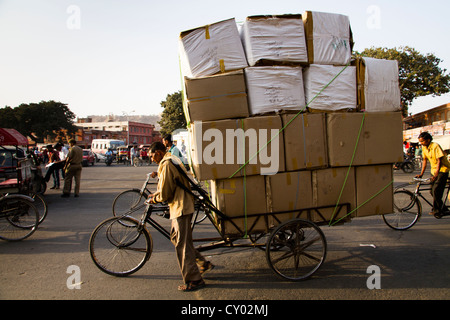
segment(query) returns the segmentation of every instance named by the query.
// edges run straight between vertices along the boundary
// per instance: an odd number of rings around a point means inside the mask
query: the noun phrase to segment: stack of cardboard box
[[[402,121],[398,83],[398,65],[389,61],[365,58],[351,63],[352,33],[348,17],[342,15],[307,11],[303,15],[259,16],[248,17],[242,26],[240,36],[234,18],[181,33],[180,38],[180,59],[183,71],[185,115],[189,121],[191,166],[197,179],[210,181],[211,197],[217,208],[230,217],[239,217],[232,222],[222,222],[221,226],[225,234],[238,234],[264,232],[274,225],[296,216],[292,210],[305,210],[306,218],[318,223],[343,218],[352,210],[352,218],[393,212],[392,191],[392,164],[403,160],[402,141]],[[339,204],[346,204],[350,210],[337,210]],[[383,92],[384,98],[378,97]]]

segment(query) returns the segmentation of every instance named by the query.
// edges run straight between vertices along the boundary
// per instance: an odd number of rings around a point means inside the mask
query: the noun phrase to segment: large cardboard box
[[[388,60],[368,58],[357,58],[358,100],[358,108],[367,112],[393,112],[401,110],[401,97],[399,85],[399,69],[397,60]]]
[[[340,167],[353,166],[394,163],[403,161],[403,147],[402,116],[400,112],[381,112],[379,113],[337,113],[327,114],[327,136],[329,163],[330,167]]]
[[[225,179],[235,174],[235,177],[240,177],[244,172],[238,168],[245,162],[243,156],[237,158],[237,154],[238,147],[243,149],[243,145],[229,144],[227,151],[226,138],[226,134],[227,130],[234,130],[241,127],[241,120],[200,121],[192,123],[189,129],[190,161],[195,177],[200,181],[220,179]],[[226,153],[234,155],[227,162]]]
[[[356,167],[356,177],[357,213],[356,212],[357,217],[361,217],[386,214],[393,212],[393,166],[389,164],[387,165],[366,166]]]
[[[283,133],[280,133],[282,125],[280,116],[263,116],[258,117],[242,119],[196,122],[192,124],[190,129],[191,161],[195,175],[200,181],[222,179],[232,177],[239,177],[245,175],[274,174],[285,170]]]
[[[304,209],[309,209],[313,207],[313,196],[311,175],[311,171],[298,171],[296,172],[286,172],[270,176],[266,176],[266,194],[271,196],[267,196],[267,209],[269,213],[274,213],[272,216],[272,221],[275,225],[291,219],[298,218],[312,220],[313,214],[312,212]],[[282,213],[280,212],[291,211],[293,210],[299,210],[287,213]]]
[[[233,18],[197,28],[181,32],[179,39],[179,53],[182,72],[183,76],[192,78],[212,75],[217,73],[221,73],[233,70],[242,69],[248,66],[245,54],[236,24],[235,19]]]
[[[341,65],[345,65],[350,62],[353,44],[353,38],[349,18],[345,15],[329,13],[306,11],[302,16],[304,24],[308,50],[309,63],[314,64]]]
[[[282,117],[284,129],[284,145],[286,161],[286,171],[295,171],[303,169],[309,169],[325,167],[328,165],[328,160],[326,126],[326,115],[323,113],[304,113],[300,114],[283,114]]]
[[[325,111],[335,111],[352,109],[356,109],[357,105],[357,92],[356,67],[352,66],[342,67],[344,66],[335,66],[314,64],[304,69],[304,83],[306,103],[310,109]]]
[[[403,127],[402,112],[377,112],[375,113],[365,113],[364,132],[364,142],[365,164],[390,164],[403,161],[404,154],[403,151]]]
[[[185,86],[187,109],[188,118],[191,122],[216,120],[238,118],[244,118],[249,116],[245,80],[243,70],[233,72],[200,78],[185,78]]]
[[[241,36],[249,65],[253,66],[258,64],[273,65],[289,63],[295,64],[308,63],[308,57],[303,23],[301,15],[272,15],[270,16],[253,16],[247,17],[241,29]]]
[[[251,176],[245,177],[211,181],[211,199],[217,208],[228,217],[233,218],[232,222],[220,219],[216,216],[217,220],[222,221],[221,227],[221,231],[227,235],[251,233],[267,232],[269,224],[266,205],[266,190],[264,176]]]
[[[282,132],[283,124],[280,116],[276,115],[274,116],[263,116],[246,118],[242,120],[243,124],[243,130],[248,137],[246,145],[245,159],[249,161],[246,167],[246,175],[271,175],[285,171],[285,162],[284,137]]]
[[[306,105],[305,100],[302,67],[275,66],[271,67],[260,67],[250,67],[245,69],[245,74],[248,92],[249,110],[251,115],[255,115],[273,112],[283,110],[304,110]]]
[[[335,221],[341,218],[349,218],[354,216],[354,214],[347,216],[350,212],[356,208],[356,197],[355,174],[355,168],[329,168],[325,169],[312,171],[313,205],[317,210],[314,216],[314,222],[324,222],[332,220]],[[339,211],[339,206],[344,204],[348,204],[350,209],[343,208]]]

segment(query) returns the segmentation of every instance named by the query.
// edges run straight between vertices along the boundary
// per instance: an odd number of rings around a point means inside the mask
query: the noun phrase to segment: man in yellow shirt
[[[427,162],[430,162],[431,168],[431,177],[430,181],[432,185],[431,193],[433,197],[433,210],[430,215],[440,214],[448,210],[442,200],[442,198],[449,175],[450,167],[450,163],[448,160],[446,155],[439,144],[432,142],[433,138],[428,132],[424,132],[419,135],[419,142],[422,146],[422,151],[423,161],[421,174],[415,177],[421,178],[426,170]]]
[[[190,184],[187,178],[184,166],[180,159],[167,151],[163,143],[159,142],[154,142],[149,149],[151,160],[159,165],[158,170],[158,179],[157,191],[149,196],[151,203],[167,202],[169,206],[170,218],[172,222],[171,235],[171,240],[175,247],[178,261],[182,276],[185,284],[177,288],[181,291],[193,291],[201,288],[206,285],[201,275],[212,269],[214,265],[203,257],[195,248],[193,242],[191,223],[194,211],[194,197],[190,193],[184,190],[190,190]],[[184,173],[184,174],[175,167],[175,163]]]

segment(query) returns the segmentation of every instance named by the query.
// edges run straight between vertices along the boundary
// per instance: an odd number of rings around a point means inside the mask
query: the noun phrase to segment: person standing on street
[[[70,148],[69,152],[67,156],[65,165],[63,169],[65,173],[63,192],[62,197],[69,197],[71,192],[72,183],[72,179],[75,178],[75,186],[74,193],[75,197],[79,196],[81,176],[82,165],[83,155],[82,149],[76,145],[76,141],[72,138],[69,142]]]
[[[427,166],[427,162],[430,162],[431,168],[431,177],[430,181],[432,185],[431,193],[433,197],[433,209],[430,215],[439,215],[447,210],[442,199],[448,177],[449,177],[450,165],[446,155],[439,144],[432,142],[433,138],[428,132],[422,132],[419,136],[419,142],[422,146],[422,155],[423,159],[422,166],[422,170],[420,174],[415,177],[422,178]]]
[[[183,156],[179,149],[173,144],[172,137],[170,134],[166,134],[163,139],[163,143],[167,149],[167,152],[169,152],[173,155],[178,157],[179,158],[183,161]]]
[[[169,206],[170,216],[172,223],[171,233],[170,238],[175,247],[178,262],[185,285],[178,286],[178,290],[186,292],[196,290],[205,286],[202,274],[212,269],[214,265],[208,261],[195,249],[193,241],[191,223],[194,211],[194,197],[186,190],[190,190],[190,184],[187,177],[175,167],[175,163],[181,170],[185,170],[183,165],[179,159],[168,152],[164,144],[160,142],[154,142],[150,148],[150,156],[152,160],[159,165],[158,170],[158,175],[159,179],[156,192],[149,196],[148,202],[152,203],[167,202]]]

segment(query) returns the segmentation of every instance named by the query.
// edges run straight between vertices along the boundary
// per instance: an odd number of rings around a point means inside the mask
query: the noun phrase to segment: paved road
[[[126,278],[118,278],[107,275],[98,270],[92,262],[89,254],[88,243],[91,232],[100,221],[111,216],[111,205],[115,195],[126,188],[140,187],[145,178],[145,174],[156,167],[133,168],[116,165],[107,168],[104,164],[98,164],[93,167],[84,168],[82,174],[82,190],[80,198],[60,198],[60,191],[50,190],[45,194],[49,207],[49,215],[39,229],[28,239],[17,243],[0,242],[0,299],[129,299],[226,300],[261,300],[360,299],[367,300],[390,299],[447,299],[450,295],[450,278],[448,270],[450,263],[450,219],[440,220],[424,215],[419,223],[407,232],[396,232],[388,228],[380,217],[361,218],[340,226],[323,228],[328,242],[328,252],[326,262],[310,281],[297,283],[285,282],[274,276],[266,262],[264,252],[257,249],[216,250],[206,253],[217,267],[206,276],[207,288],[194,293],[181,293],[176,290],[181,280],[172,245],[158,233],[151,229],[154,245],[154,250],[151,259],[138,273]],[[366,272],[370,266],[379,266],[381,289],[368,290],[367,283],[370,274]],[[216,236],[210,224],[202,223],[197,231]],[[409,180],[412,176],[396,171],[395,184]],[[75,278],[72,268],[80,268],[80,279]],[[80,289],[69,289],[68,284],[79,284]]]

